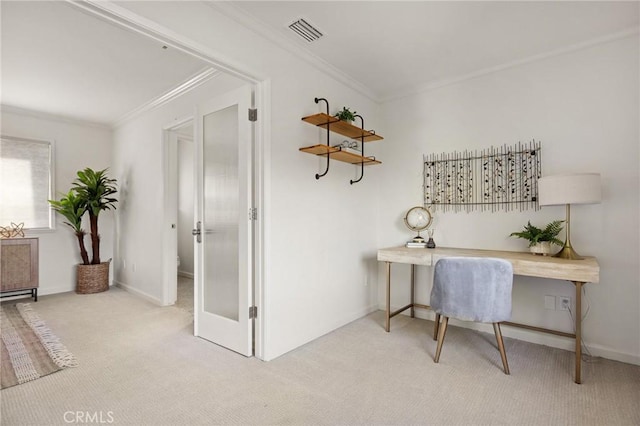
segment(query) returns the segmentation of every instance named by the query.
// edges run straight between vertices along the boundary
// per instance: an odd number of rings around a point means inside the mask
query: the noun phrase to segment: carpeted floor
[[[504,339],[512,375],[504,375],[493,335],[450,326],[439,365],[432,362],[436,344],[430,337],[433,322],[396,316],[391,334],[383,332],[383,312],[378,312],[349,324],[269,363],[247,358],[192,336],[192,314],[176,307],[155,307],[115,287],[106,293],[91,295],[66,294],[41,297],[37,309],[77,358],[80,366],[1,391],[2,425],[63,425],[79,413],[120,425],[291,424],[298,425],[339,424],[388,425],[405,424],[465,425],[469,424],[600,425],[640,425],[640,367],[601,359],[583,366],[583,385],[573,384],[573,353],[510,339]]]
[[[194,280],[191,278],[180,276],[178,276],[177,281],[177,300],[175,305],[179,308],[187,311],[193,314],[194,310]]]

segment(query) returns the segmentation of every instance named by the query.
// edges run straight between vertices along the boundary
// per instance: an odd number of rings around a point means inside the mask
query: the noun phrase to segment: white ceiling
[[[56,1],[33,2],[29,1],[1,1],[1,59],[2,105],[109,125],[186,81],[206,68],[208,64],[172,48],[164,49],[161,43],[99,19],[66,2]]]
[[[364,86],[376,100],[385,100],[458,79],[581,45],[639,31],[640,2],[388,2],[368,1],[346,2],[309,1],[288,2],[272,1],[241,1],[229,3],[210,3],[224,12],[233,9],[235,18],[288,48],[320,60]],[[1,104],[99,123],[110,124],[173,89],[207,67],[205,63],[173,48],[163,49],[160,43],[99,19],[64,1],[29,2],[1,0],[1,54]],[[324,37],[311,44],[303,41],[286,27],[302,16],[324,33]]]
[[[620,33],[637,31],[640,15],[639,2],[483,2],[369,1],[343,2],[309,1],[286,2],[274,1],[244,1],[232,3],[236,8],[250,15],[272,31],[288,39],[367,86],[378,99],[387,99],[491,69],[497,68]],[[320,39],[310,43],[302,40],[289,29],[288,25],[299,18],[305,18],[325,35]]]

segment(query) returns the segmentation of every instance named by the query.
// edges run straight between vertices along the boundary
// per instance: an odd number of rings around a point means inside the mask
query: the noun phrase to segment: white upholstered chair
[[[512,307],[511,300],[512,296],[513,270],[512,265],[506,260],[491,258],[454,257],[441,259],[435,264],[434,282],[431,294],[430,305],[436,313],[436,321],[433,338],[437,340],[437,347],[434,361],[438,364],[449,318],[453,318],[469,321],[492,323],[503,364],[505,374],[510,374],[499,322],[510,320]]]

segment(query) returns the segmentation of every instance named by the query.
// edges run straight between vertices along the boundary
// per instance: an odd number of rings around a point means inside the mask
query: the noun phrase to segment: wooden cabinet
[[[37,292],[39,284],[38,242],[38,238],[15,238],[11,239],[1,239],[0,256],[0,288],[3,297],[7,296],[30,295],[37,301]]]

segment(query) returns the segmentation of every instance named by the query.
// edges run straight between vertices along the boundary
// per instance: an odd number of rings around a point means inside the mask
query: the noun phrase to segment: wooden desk
[[[570,260],[544,256],[537,256],[530,253],[520,252],[450,248],[437,248],[433,249],[419,248],[393,247],[378,250],[377,259],[386,263],[386,317],[385,330],[390,332],[390,318],[410,308],[413,319],[415,307],[430,309],[430,306],[415,303],[415,265],[432,266],[441,258],[458,256],[469,257],[488,257],[504,259],[510,262],[513,267],[514,275],[520,275],[571,281],[575,286],[575,300],[576,304],[575,321],[575,334],[517,323],[506,322],[502,324],[568,337],[575,339],[575,383],[581,383],[581,326],[582,314],[581,301],[582,287],[586,282],[599,283],[599,266],[597,260],[593,257],[587,257],[583,260]],[[411,303],[393,312],[390,311],[391,273],[391,263],[411,264]]]

